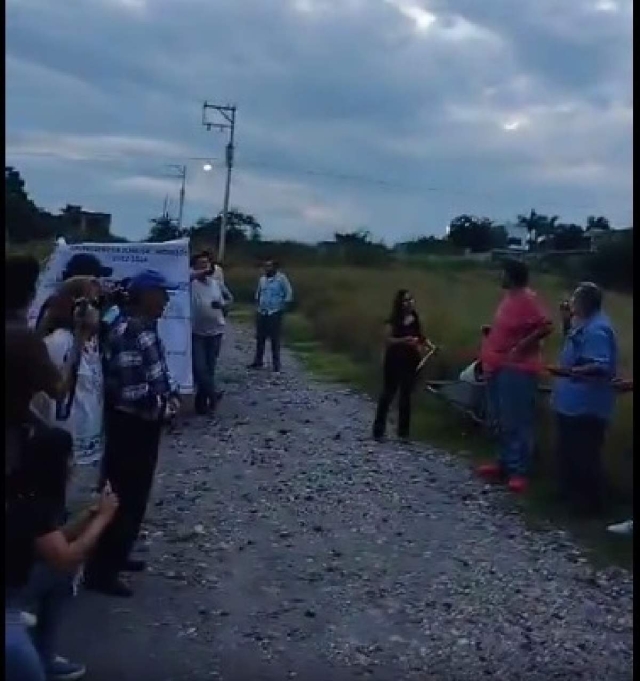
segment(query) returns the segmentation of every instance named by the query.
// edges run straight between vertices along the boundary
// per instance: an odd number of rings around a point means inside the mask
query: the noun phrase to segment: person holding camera
[[[121,502],[114,521],[101,539],[85,570],[85,587],[111,596],[130,597],[133,591],[120,577],[121,572],[142,572],[146,567],[144,562],[132,559],[130,555],[144,519],[158,459],[162,425],[167,417],[175,414],[180,406],[179,390],[169,373],[164,346],[158,333],[158,323],[169,301],[168,291],[176,287],[169,284],[161,273],[151,270],[145,270],[134,276],[129,283],[127,311],[113,327],[108,340],[109,348],[105,376],[107,411],[105,434],[105,450],[101,474],[103,478],[110,481]]]
[[[195,385],[195,408],[197,413],[205,414],[212,410],[223,394],[216,390],[215,378],[216,368],[226,324],[226,311],[234,299],[222,279],[214,275],[214,266],[208,254],[202,253],[192,257],[191,296],[193,372]]]
[[[53,401],[42,393],[35,398],[32,405],[34,410],[47,424],[67,430],[73,438],[74,462],[80,464],[93,464],[102,458],[103,442],[104,384],[101,351],[99,340],[101,287],[97,279],[89,276],[78,276],[64,282],[49,302],[41,323],[41,330],[51,360],[62,372],[67,366],[72,373],[72,381],[69,392],[62,400]],[[82,345],[82,352],[75,360],[72,351],[76,341]]]

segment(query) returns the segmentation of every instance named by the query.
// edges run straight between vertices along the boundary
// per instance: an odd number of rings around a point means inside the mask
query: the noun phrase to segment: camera
[[[90,301],[85,298],[81,298],[74,301],[73,312],[74,318],[82,319],[88,316],[89,311],[91,307]]]

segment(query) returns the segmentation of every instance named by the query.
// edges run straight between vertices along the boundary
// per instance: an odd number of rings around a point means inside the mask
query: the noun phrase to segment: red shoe
[[[520,494],[525,493],[528,489],[529,483],[527,479],[523,477],[519,476],[514,476],[509,479],[508,486],[509,490],[516,494]]]
[[[502,468],[499,464],[495,463],[486,464],[479,466],[476,470],[477,474],[484,479],[498,481],[503,477],[503,472]]]

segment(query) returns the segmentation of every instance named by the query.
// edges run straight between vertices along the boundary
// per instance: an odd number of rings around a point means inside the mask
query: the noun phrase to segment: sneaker
[[[511,492],[518,494],[525,493],[528,489],[529,484],[527,479],[521,476],[514,476],[509,479],[508,483],[508,487]]]
[[[487,480],[495,481],[499,480],[504,476],[502,468],[499,464],[495,463],[490,463],[479,466],[476,470],[477,474],[481,477]]]
[[[621,536],[633,536],[633,520],[628,520],[617,524],[610,525],[607,529],[608,532]]]
[[[57,656],[48,666],[46,670],[46,675],[47,681],[75,681],[83,678],[86,674],[86,668],[84,665],[71,662],[63,657]]]
[[[248,364],[248,369],[254,370],[258,370],[263,368],[263,364],[261,363],[254,362],[249,365]]]
[[[37,617],[33,613],[26,611],[20,611],[20,619],[23,625],[27,628],[34,628],[37,624]]]

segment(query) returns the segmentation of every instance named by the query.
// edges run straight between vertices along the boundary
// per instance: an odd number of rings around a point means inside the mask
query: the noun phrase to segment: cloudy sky
[[[201,125],[203,100],[238,105],[237,164],[232,187],[232,204],[257,215],[268,238],[328,239],[334,231],[365,228],[389,243],[424,234],[441,234],[452,217],[464,212],[505,220],[532,208],[583,223],[588,214],[605,214],[617,227],[630,224],[632,197],[632,0],[7,0],[6,113],[7,161],[21,169],[36,202],[55,211],[70,202],[113,214],[113,231],[131,238],[142,237],[168,194],[176,207],[179,184],[165,167],[170,163],[188,164],[186,221],[219,211],[222,205],[224,134],[205,131]],[[213,173],[201,170],[205,158],[213,159]]]

